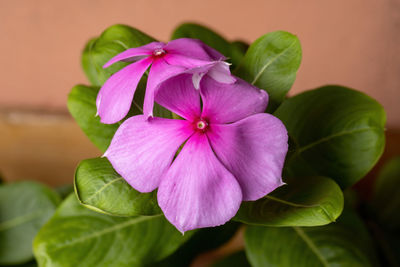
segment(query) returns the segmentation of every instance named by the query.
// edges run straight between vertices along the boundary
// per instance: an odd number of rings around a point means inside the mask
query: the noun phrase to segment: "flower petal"
[[[223,61],[217,61],[215,65],[209,70],[207,74],[216,81],[221,83],[230,84],[234,83],[236,80],[233,75],[231,75],[229,67],[229,63],[227,63]]]
[[[185,56],[177,54],[166,54],[163,58],[169,65],[176,66],[181,66],[187,68],[194,68],[205,65],[206,65],[213,61],[207,60],[192,58]]]
[[[264,196],[283,184],[281,177],[283,165],[288,148],[288,137],[286,128],[280,120],[269,114],[262,113],[254,115],[232,124],[220,125],[210,125],[210,129],[207,133],[212,147],[218,158],[236,178],[240,185],[243,193],[243,200],[246,201],[256,200]]]
[[[155,101],[162,106],[184,118],[188,120],[192,120],[200,117],[201,111],[200,96],[199,91],[195,89],[192,80],[192,74],[188,73],[183,73],[168,79],[161,84],[158,88],[155,95]]]
[[[143,74],[150,65],[152,61],[151,57],[131,64],[112,75],[103,85],[98,94],[96,101],[97,111],[102,123],[109,124],[115,123],[124,118],[129,111],[136,88]]]
[[[238,183],[229,171],[221,164],[212,151],[205,134],[196,133],[187,141],[182,150],[162,179],[158,191],[158,202],[166,217],[177,229],[183,232],[197,228],[218,226],[223,224],[230,220],[236,213],[242,200],[242,194]]]
[[[224,60],[225,58],[223,55],[214,49],[206,45],[202,42],[200,40],[188,38],[182,38],[174,40],[167,43],[164,47],[168,54],[176,54],[192,58],[200,59],[208,61],[219,60]]]
[[[230,74],[229,64],[223,61],[215,61],[207,63],[201,66],[194,67],[187,70],[184,72],[193,74],[192,78],[193,84],[196,89],[200,89],[200,83],[204,75],[208,74],[207,75],[216,81],[223,83],[231,84],[235,82],[236,78]]]
[[[110,59],[102,68],[106,68],[115,63],[119,61],[128,61],[126,62],[135,61],[147,56],[152,55],[154,49],[164,46],[164,44],[159,42],[153,42],[140,47],[131,48],[124,51]]]
[[[143,112],[146,117],[153,117],[154,98],[154,94],[157,87],[160,83],[167,79],[184,71],[185,68],[178,66],[172,66],[167,64],[164,59],[161,58],[154,61],[151,68],[149,73],[144,101],[143,108]]]
[[[266,92],[257,88],[238,78],[236,78],[236,83],[230,84],[220,83],[205,75],[200,84],[200,91],[203,102],[203,110],[202,117],[209,119],[211,123],[229,123],[237,121],[256,113],[264,112],[267,106],[268,100],[268,96]]]
[[[160,118],[153,118],[147,121],[144,115],[138,115],[130,118],[123,123],[121,125],[114,136],[110,145],[104,156],[108,158],[114,168],[132,187],[141,192],[150,192],[157,188],[161,177],[170,165],[175,154],[180,145],[194,132],[188,122],[183,120],[176,120]]]

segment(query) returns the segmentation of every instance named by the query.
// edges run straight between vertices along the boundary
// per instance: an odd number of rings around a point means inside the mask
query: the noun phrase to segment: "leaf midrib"
[[[88,235],[83,236],[75,239],[69,242],[64,243],[58,246],[52,247],[54,248],[47,251],[52,252],[53,252],[75,244],[83,242],[87,240],[99,237],[122,229],[130,226],[134,224],[160,217],[163,214],[160,214],[160,215],[136,217],[122,223],[112,225],[111,227],[105,228],[99,231],[96,231]]]
[[[329,267],[329,264],[321,253],[318,249],[316,245],[314,243],[301,228],[297,227],[293,227],[294,230],[297,234],[307,245],[311,250],[317,257],[324,267]]]
[[[16,217],[6,221],[1,222],[0,225],[0,231],[4,231],[14,227],[16,227],[23,224],[40,217],[44,212],[43,210],[36,210],[36,211],[20,216]]]
[[[377,127],[366,127],[364,128],[360,128],[352,130],[344,131],[327,136],[320,139],[304,146],[298,149],[298,154],[300,154],[305,151],[313,147],[322,143],[330,141],[332,139],[346,135],[355,133],[360,132],[367,131],[375,129],[376,130],[383,130]]]
[[[298,40],[293,40],[293,42],[287,47],[282,51],[273,57],[270,61],[266,63],[256,75],[254,79],[251,83],[253,86],[256,83],[264,71],[273,63],[281,56],[286,53],[286,51],[292,47],[297,41]]]
[[[114,183],[120,180],[124,180],[123,179],[122,177],[117,177],[119,178],[116,178],[110,181],[105,184],[98,190],[92,195],[84,201],[88,203],[91,200],[96,196],[103,191],[109,186]]]
[[[327,216],[328,220],[333,221],[331,222],[335,221],[335,217],[334,219],[330,214],[320,203],[311,205],[300,204],[288,201],[270,196],[269,197],[268,195],[264,197],[267,198],[273,201],[279,202],[289,206],[303,208],[310,208],[319,207],[324,213]]]

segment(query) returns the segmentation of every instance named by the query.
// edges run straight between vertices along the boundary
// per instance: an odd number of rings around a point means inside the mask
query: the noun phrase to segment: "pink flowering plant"
[[[65,198],[48,222],[41,228],[34,241],[34,253],[39,266],[188,266],[200,253],[223,246],[240,228],[244,230],[244,248],[216,265],[221,266],[310,266],[375,266],[377,259],[370,236],[348,200],[344,198],[343,191],[359,181],[375,164],[383,152],[385,116],[383,108],[373,99],[355,90],[339,86],[325,86],[290,97],[286,96],[294,82],[302,57],[299,39],[295,35],[282,31],[268,33],[249,45],[240,41],[229,41],[207,28],[194,24],[184,24],[175,29],[170,42],[163,43],[131,27],[117,24],[105,30],[100,36],[89,41],[83,52],[82,64],[91,86],[79,85],[73,88],[68,98],[68,109],[88,137],[100,150],[99,157],[81,161],[75,172],[74,192]]]

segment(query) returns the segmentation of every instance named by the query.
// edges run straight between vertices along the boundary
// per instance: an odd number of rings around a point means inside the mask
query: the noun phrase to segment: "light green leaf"
[[[43,185],[33,182],[27,181],[0,185],[0,265],[25,263],[33,258],[32,247],[32,241],[40,228],[53,214],[60,199],[58,195],[50,189]]]
[[[34,254],[40,266],[58,266],[62,267],[89,266],[143,266],[160,260],[168,256],[191,237],[194,231],[186,232],[184,236],[174,228],[162,215],[150,216],[139,216],[126,218],[107,216],[90,210],[79,204],[73,193],[62,203],[48,223],[40,230],[34,241]]]
[[[371,202],[377,216],[378,216],[380,223],[388,229],[393,230],[397,230],[400,234],[400,216],[397,215],[400,209],[400,196],[398,191],[400,187],[400,157],[394,158],[384,165],[378,176],[374,189],[373,197]]]
[[[249,48],[239,67],[233,72],[238,76],[250,83],[268,92],[270,98],[268,108],[269,111],[273,111],[283,101],[285,96],[290,89],[294,82],[296,77],[296,73],[300,65],[302,54],[300,42],[296,36],[287,32],[281,31],[276,31],[265,35],[256,40]]]
[[[129,63],[118,62],[109,67],[104,69],[103,65],[116,55],[130,48],[142,46],[155,40],[151,37],[138,30],[128,26],[116,24],[106,29],[100,36],[101,37],[91,39],[86,45],[82,55],[82,67],[90,82],[95,86],[100,86],[114,73],[126,66]]]
[[[257,267],[266,267],[270,266],[281,267],[312,267],[323,266],[360,267],[377,266],[376,257],[373,248],[373,244],[364,225],[354,212],[346,210],[337,222],[326,226],[312,227],[273,227],[249,226],[246,230],[245,234],[246,254],[252,266]]]
[[[67,103],[69,111],[83,131],[94,144],[103,152],[107,149],[115,132],[119,126],[119,124],[101,124],[100,119],[96,114],[97,110],[96,105],[96,100],[97,94],[99,89],[94,87],[89,87],[82,85],[76,85],[71,91],[68,97],[68,101]]]
[[[256,201],[243,202],[237,214],[234,219],[247,224],[263,225],[268,226],[311,226],[324,225],[335,221],[341,213],[343,209],[343,195],[341,190],[337,184],[331,179],[323,177],[299,177],[287,180],[287,184],[277,189],[268,195]]]
[[[94,158],[82,161],[77,168],[74,182],[76,194],[81,204],[93,210],[110,215],[119,216],[154,215],[162,213],[157,203],[156,192],[148,193],[141,193],[132,188],[113,168],[109,161],[105,158]]]
[[[375,164],[382,154],[385,142],[384,127],[386,120],[385,111],[379,103],[363,93],[340,86],[326,86],[303,93],[286,100],[274,113],[285,124],[294,147],[294,152],[287,158],[285,171],[287,176],[320,175],[332,178],[343,188],[350,186],[363,177]]]
[[[199,39],[207,45],[215,49],[230,59],[227,61],[231,61],[233,65],[237,66],[240,62],[241,58],[241,50],[238,46],[238,44],[232,44],[219,34],[208,28],[204,26],[198,24],[192,23],[184,23],[175,29],[172,35],[171,39],[186,38]]]

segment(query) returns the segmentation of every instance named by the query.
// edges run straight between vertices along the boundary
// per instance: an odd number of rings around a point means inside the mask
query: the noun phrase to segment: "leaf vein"
[[[38,210],[37,211],[26,214],[22,216],[16,217],[7,221],[4,221],[0,223],[0,231],[4,231],[17,226],[25,223],[36,218],[41,216],[44,212],[45,211]]]
[[[327,267],[330,265],[318,249],[316,245],[314,243],[306,234],[301,228],[297,227],[293,227],[293,228],[295,231],[300,237],[308,246],[311,250],[317,257],[321,262],[323,266]]]
[[[298,40],[294,40],[289,46],[279,53],[273,57],[270,61],[265,64],[257,74],[251,84],[254,85],[258,80],[264,71],[274,62],[282,55],[286,53],[286,51],[292,47],[296,42]]]
[[[366,131],[374,129],[378,130],[382,130],[380,128],[376,127],[367,127],[365,128],[361,128],[353,130],[339,132],[322,138],[316,141],[299,148],[296,154],[299,155],[305,151],[315,146],[320,144],[331,140],[332,139],[346,135],[355,133],[360,132]]]
[[[103,186],[92,195],[88,198],[87,198],[85,202],[89,202],[91,200],[96,196],[107,188],[107,187],[116,182],[123,179],[122,177],[117,177],[119,178],[116,178],[103,185]]]
[[[101,236],[130,226],[136,223],[138,223],[158,217],[162,215],[161,213],[160,215],[150,216],[144,216],[132,218],[132,219],[119,224],[116,224],[110,227],[102,229],[102,230],[86,235],[76,239],[69,242],[64,243],[58,246],[56,246],[52,249],[49,251],[53,252],[63,248],[66,247],[91,239],[96,238]]]

